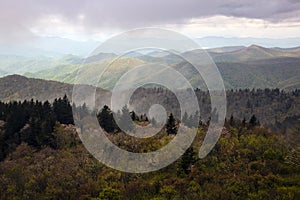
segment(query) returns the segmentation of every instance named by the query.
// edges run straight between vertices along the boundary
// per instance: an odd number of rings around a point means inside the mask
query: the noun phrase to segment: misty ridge
[[[57,81],[72,84],[89,84],[109,90],[113,88],[117,80],[127,71],[137,66],[148,64],[162,64],[167,65],[181,73],[193,86],[205,90],[207,89],[205,83],[195,70],[183,57],[188,57],[192,59],[199,59],[199,55],[205,51],[201,50],[194,50],[187,52],[176,53],[164,51],[152,51],[133,51],[121,56],[114,53],[96,53],[85,58],[73,55],[65,55],[61,57],[47,57],[43,56],[37,57],[32,57],[5,55],[0,56],[0,76],[15,74],[23,75],[30,78],[36,78]],[[213,60],[221,73],[226,89],[279,88],[287,91],[299,88],[299,74],[300,48],[267,48],[255,45],[248,46],[250,47],[238,46],[224,47],[209,49],[205,50]],[[80,68],[85,70],[78,79],[77,73]],[[102,73],[101,81],[98,80]],[[151,74],[149,79],[156,74]],[[106,71],[103,71],[105,67],[108,67]]]

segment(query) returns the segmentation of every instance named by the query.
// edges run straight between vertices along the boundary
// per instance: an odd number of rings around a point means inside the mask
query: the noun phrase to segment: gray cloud
[[[37,19],[49,15],[59,15],[71,23],[77,23],[79,14],[85,14],[84,25],[87,30],[92,30],[96,27],[117,28],[134,28],[144,26],[152,26],[170,23],[185,23],[187,19],[210,16],[220,15],[263,19],[274,22],[287,20],[299,17],[300,8],[300,4],[299,0],[267,0],[263,1],[259,0],[210,0],[208,1],[200,0],[109,0],[23,0],[1,0],[0,5],[0,38],[11,38],[16,39],[30,36],[29,28],[35,24]]]

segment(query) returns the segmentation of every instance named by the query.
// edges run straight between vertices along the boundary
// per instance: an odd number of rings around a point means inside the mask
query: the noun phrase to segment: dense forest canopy
[[[84,147],[77,134],[74,124],[71,104],[66,96],[56,99],[52,102],[31,101],[0,103],[0,118],[1,122],[0,133],[0,179],[2,186],[0,190],[0,199],[300,199],[300,193],[300,134],[300,116],[290,111],[299,109],[296,103],[299,99],[299,90],[286,93],[278,90],[241,90],[237,91],[229,91],[228,101],[236,101],[240,109],[226,118],[222,135],[217,144],[209,155],[203,159],[199,159],[197,155],[210,121],[197,114],[191,116],[185,115],[182,120],[177,119],[170,112],[165,125],[158,134],[150,138],[137,141],[119,129],[113,117],[113,113],[107,105],[96,111],[91,111],[84,105],[75,107],[75,111],[83,115],[87,112],[95,112],[101,127],[107,131],[107,136],[113,143],[126,150],[134,152],[149,152],[160,148],[170,142],[176,133],[178,126],[182,125],[197,131],[197,135],[193,144],[179,160],[165,168],[154,172],[143,174],[130,174],[117,171],[105,166],[91,156]],[[131,115],[131,120],[127,122],[128,131],[132,131],[132,124],[136,123],[141,125],[156,124],[154,119],[149,119],[146,114],[130,110],[125,105],[118,115],[121,119],[124,113]],[[278,119],[269,123],[258,117],[267,110],[271,111],[269,119]],[[203,103],[207,97],[206,92],[196,91]],[[268,105],[275,108],[259,111]],[[157,89],[148,89],[154,92],[161,91]],[[261,121],[269,126],[263,125]]]

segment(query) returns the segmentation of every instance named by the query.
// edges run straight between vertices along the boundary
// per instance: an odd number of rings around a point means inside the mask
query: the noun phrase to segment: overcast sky
[[[0,0],[0,40],[8,42],[27,40],[35,36],[56,36],[79,40],[93,39],[102,40],[115,33],[141,27],[162,27],[181,32],[192,37],[217,36],[234,37],[260,37],[277,38],[298,37],[300,33],[300,0],[190,0]]]

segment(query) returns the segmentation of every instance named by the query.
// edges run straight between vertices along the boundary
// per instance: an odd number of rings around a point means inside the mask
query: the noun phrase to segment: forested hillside
[[[283,122],[284,119],[296,115],[300,115],[300,93],[299,89],[287,91],[276,89],[241,89],[237,90],[226,90],[227,102],[227,119],[232,115],[241,120],[245,118],[249,120],[254,113],[259,118],[261,123],[269,125],[278,122]],[[62,97],[66,93],[70,100],[73,88],[73,85],[54,81],[48,81],[40,79],[34,79],[16,75],[12,75],[6,77],[0,78],[0,101],[21,101],[25,100],[30,101],[32,97],[34,100],[45,101],[47,100],[51,102],[56,98]],[[165,88],[140,88],[133,93],[130,104],[138,114],[144,114],[152,103],[158,103],[163,105],[168,110],[178,107],[177,100],[173,93]],[[198,89],[196,89],[195,92],[198,98],[202,117],[203,120],[207,120],[211,111],[210,99],[209,92]],[[111,92],[96,87],[96,98],[98,109],[100,109],[106,104],[110,103]],[[93,86],[85,86],[89,89],[95,89]]]
[[[207,129],[208,122],[200,122],[198,127],[188,126],[188,120],[181,122],[169,116],[166,126],[154,137],[144,140],[139,143],[127,136],[115,126],[110,107],[104,107],[97,112],[99,123],[104,129],[108,131],[107,136],[113,143],[124,149],[134,152],[141,152],[152,151],[166,144],[174,137],[179,123],[197,130],[197,135],[193,144],[180,159],[171,165],[158,171],[144,174],[132,174],[120,172],[107,167],[96,160],[89,154],[80,141],[73,125],[71,106],[66,96],[56,99],[53,103],[34,101],[0,103],[1,123],[0,137],[1,149],[0,176],[1,185],[0,192],[0,199],[290,199],[300,199],[299,175],[300,171],[300,152],[299,117],[295,116],[273,126],[273,131],[259,123],[260,119],[253,115],[251,119],[243,120],[237,119],[233,116],[226,120],[222,135],[217,144],[209,155],[203,159],[199,159],[197,155],[200,146]],[[135,115],[131,112],[133,123],[147,124],[153,120],[144,117]],[[84,106],[75,108],[80,112],[88,111]],[[121,113],[130,111],[127,109],[123,109]],[[115,128],[110,129],[109,123]]]

